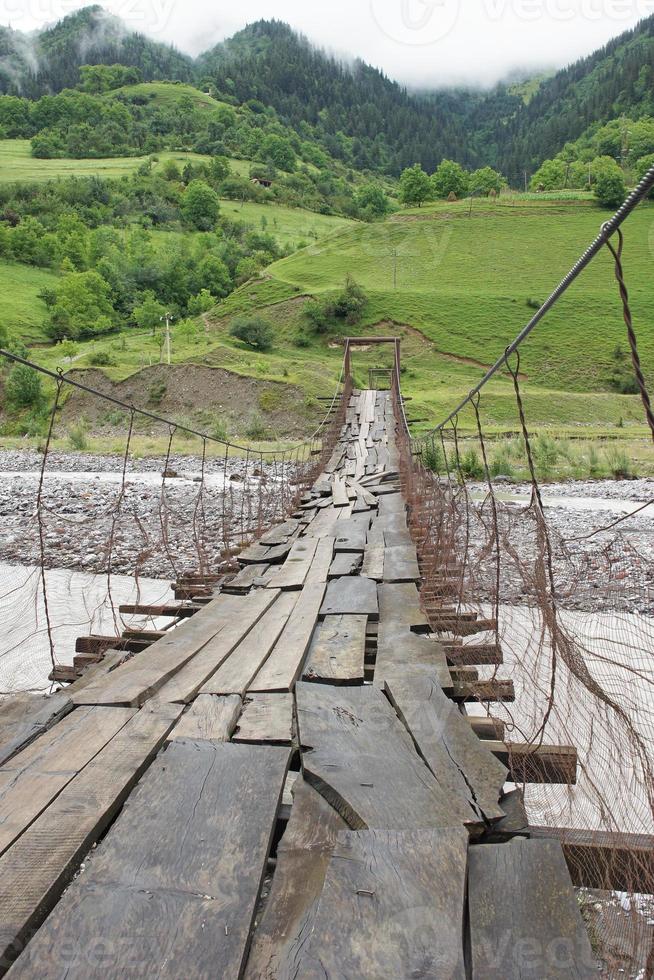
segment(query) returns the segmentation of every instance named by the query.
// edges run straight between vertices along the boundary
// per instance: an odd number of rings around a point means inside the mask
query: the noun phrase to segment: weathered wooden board
[[[293,739],[293,695],[289,693],[251,693],[246,696],[241,714],[232,738],[234,742],[266,743],[284,745],[290,745]]]
[[[467,800],[471,809],[488,822],[500,819],[505,816],[498,802],[508,775],[506,768],[485,746],[474,733],[470,725],[444,693],[434,677],[430,678],[423,673],[413,676],[408,672],[402,677],[396,676],[386,681],[385,687],[389,696],[438,782],[445,782],[453,791],[458,788],[459,795]]]
[[[333,497],[333,507],[342,507],[348,505],[349,501],[345,480],[338,476],[334,476],[332,489]]]
[[[452,680],[441,644],[431,638],[414,633],[407,625],[397,625],[382,618],[379,624],[374,677],[374,684],[382,689],[385,681],[397,676],[402,677],[409,668],[426,668],[431,672],[429,676],[435,676],[440,686],[446,691],[452,691]]]
[[[376,545],[370,543],[370,532],[364,554],[361,574],[378,582],[382,581],[384,573],[384,554],[385,550],[383,544]]]
[[[386,546],[384,562],[384,582],[417,582],[420,578],[420,571],[418,566],[415,545],[406,545]]]
[[[370,830],[341,833],[330,860],[309,939],[298,962],[297,976],[311,980],[351,977],[373,980],[386,977],[401,980],[424,977],[464,980],[466,973],[464,959],[464,912],[467,854],[467,833],[458,827],[435,830]]]
[[[257,543],[251,545],[238,555],[238,560],[244,564],[249,564],[253,563],[258,564],[263,563],[274,564],[283,561],[289,552],[291,547],[291,541],[289,540],[282,544],[275,546],[269,546]]]
[[[328,579],[338,578],[342,576],[353,575],[358,572],[361,565],[362,557],[361,553],[351,552],[337,552],[334,556],[328,572]]]
[[[336,530],[334,548],[335,552],[363,552],[366,546],[367,530],[367,522],[361,521],[362,515],[358,515],[347,520],[340,520],[336,526]]]
[[[31,694],[15,694],[0,703],[0,766],[15,754],[52,726],[74,708],[73,699],[68,692],[60,691],[50,696]]]
[[[325,592],[325,585],[322,581],[304,587],[284,629],[281,634],[272,652],[255,677],[249,688],[252,691],[286,691],[291,690],[301,670]]]
[[[139,705],[157,691],[199,651],[212,639],[233,623],[238,611],[250,597],[228,596],[220,595],[205,606],[191,618],[184,621],[166,636],[148,648],[147,657],[137,656],[106,676],[88,685],[73,697],[76,704],[100,704]]]
[[[429,622],[421,606],[418,591],[414,583],[381,583],[378,588],[380,620],[398,625],[402,624],[417,632],[430,632]]]
[[[316,551],[318,540],[311,537],[303,537],[295,541],[284,564],[268,582],[268,588],[278,588],[284,590],[293,590],[302,588]]]
[[[259,542],[264,545],[275,546],[286,543],[289,537],[293,536],[299,529],[299,521],[293,519],[289,519],[284,522],[274,526],[260,537]]]
[[[298,592],[282,593],[213,675],[208,679],[200,690],[200,694],[227,694],[234,693],[243,696],[254,678],[274,647],[298,600]]]
[[[324,602],[320,610],[321,617],[329,615],[365,615],[376,621],[379,616],[379,610],[377,598],[377,586],[375,582],[362,576],[347,576],[328,582]]]
[[[416,751],[412,739],[383,694],[374,687],[337,687],[303,682],[297,685],[296,692],[300,743],[303,747],[303,774],[341,814],[352,828],[409,829],[453,826],[478,819],[469,805],[442,789]]]
[[[333,552],[334,538],[326,536],[319,539],[314,558],[305,580],[305,585],[313,584],[321,582],[326,583],[333,558]]]
[[[120,730],[134,715],[136,709],[85,707],[75,710],[8,762],[0,772],[0,853],[4,852],[33,822],[61,791]]]
[[[278,590],[260,589],[242,597],[231,597],[238,605],[232,608],[230,619],[219,633],[164,686],[158,694],[160,700],[168,702],[188,702],[192,700],[211,676],[225,661],[281,594]]]
[[[334,684],[354,684],[363,683],[367,616],[328,616],[317,626],[312,639],[303,679]]]
[[[245,565],[238,574],[222,587],[223,594],[239,594],[247,592],[252,586],[258,578],[264,574],[270,566],[267,564],[254,564]]]
[[[15,966],[16,976],[33,976],[36,964],[43,979],[148,976],[174,978],[239,977],[243,965],[258,892],[264,872],[290,752],[283,748],[189,741],[175,743],[156,761],[94,856],[88,870],[70,889]],[[110,962],[88,956],[97,941],[99,928],[105,948],[111,949]]]
[[[41,922],[68,883],[83,856],[109,823],[147,764],[164,740],[181,709],[174,705],[162,705],[155,711],[141,709],[131,720],[63,790],[51,804],[0,858],[0,954],[3,963],[9,963],[22,948],[24,941]],[[94,925],[97,937],[97,919]]]
[[[236,694],[221,696],[209,694],[199,694],[168,735],[167,740],[184,739],[212,741],[228,741],[235,727],[242,708],[241,698]]]
[[[477,845],[469,850],[469,904],[472,977],[478,980],[564,980],[598,977],[597,967],[560,845],[557,841],[516,839],[506,843]]]
[[[277,848],[277,864],[270,892],[261,921],[255,931],[245,973],[245,980],[278,980],[293,977],[298,958],[310,935],[314,912],[323,887],[325,873],[339,832],[347,829],[347,825],[336,811],[304,779],[298,778],[293,789],[293,803],[287,828]]]

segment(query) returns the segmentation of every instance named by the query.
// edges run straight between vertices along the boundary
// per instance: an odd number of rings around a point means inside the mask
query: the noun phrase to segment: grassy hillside
[[[168,108],[177,105],[184,100],[190,100],[194,108],[209,109],[216,109],[226,104],[215,99],[210,95],[189,84],[159,81],[155,82],[147,82],[125,86],[116,89],[106,94],[108,99],[119,98],[123,101],[142,103]]]
[[[265,204],[257,204],[249,202],[236,202],[232,200],[221,200],[221,213],[227,217],[248,223],[258,230],[264,230],[275,237],[283,246],[292,245],[297,246],[300,242],[313,243],[336,231],[354,226],[359,223],[339,216],[318,214],[304,209]]]
[[[2,297],[2,324],[6,328],[10,338],[20,339],[28,344],[42,342],[47,340],[41,327],[47,315],[47,308],[38,294],[42,289],[52,288],[57,279],[54,273],[19,264],[0,261],[0,293]]]

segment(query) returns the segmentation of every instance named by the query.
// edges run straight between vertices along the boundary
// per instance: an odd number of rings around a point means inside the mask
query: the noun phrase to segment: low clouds
[[[654,11],[654,0],[331,0],[319,3],[314,0],[242,0],[238,6],[209,6],[205,0],[106,0],[102,5],[125,21],[130,29],[142,31],[155,39],[170,42],[193,55],[201,52],[256,19],[276,17],[309,36],[310,40],[343,57],[360,57],[410,86],[425,87],[459,83],[490,85],[513,71],[560,67],[594,50]],[[0,21],[25,31],[50,23],[86,4],[77,0],[0,0]]]

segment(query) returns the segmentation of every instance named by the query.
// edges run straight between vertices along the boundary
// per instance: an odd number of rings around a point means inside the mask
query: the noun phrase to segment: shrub
[[[225,442],[229,441],[229,431],[225,422],[221,419],[215,419],[210,429],[210,435],[215,439]]]
[[[269,433],[260,415],[255,413],[251,417],[245,430],[245,435],[251,439],[261,441],[269,438]]]
[[[611,447],[605,451],[606,462],[609,473],[616,479],[629,479],[633,474],[631,463],[624,451],[615,447]]]
[[[39,405],[43,397],[41,377],[35,370],[26,365],[18,364],[12,368],[6,383],[6,396],[9,403],[19,408]]]
[[[88,442],[86,428],[83,422],[81,422],[70,428],[68,432],[68,438],[71,448],[80,451],[85,451],[88,447]]]
[[[148,392],[148,403],[151,405],[159,405],[161,402],[167,391],[167,387],[165,381],[152,382]]]
[[[423,450],[422,457],[422,462],[425,467],[439,474],[445,470],[445,461],[442,447],[436,443],[432,443]]]
[[[256,350],[266,351],[271,349],[274,333],[272,325],[262,317],[252,316],[250,317],[239,317],[233,323],[230,329],[230,334]]]
[[[112,366],[116,364],[116,360],[106,351],[98,351],[90,354],[89,359],[89,364],[93,366],[103,367],[108,366]]]
[[[368,300],[363,288],[348,274],[343,288],[337,295],[320,300],[314,299],[305,305],[304,313],[315,330],[320,333],[326,332],[331,326],[335,326],[340,319],[351,326],[361,322]]]
[[[481,479],[484,475],[484,470],[478,454],[474,448],[469,448],[463,455],[460,460],[460,467],[462,475],[467,479]]]

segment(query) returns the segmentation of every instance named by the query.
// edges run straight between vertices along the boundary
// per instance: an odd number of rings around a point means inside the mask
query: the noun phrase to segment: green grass
[[[329,233],[354,226],[355,222],[349,219],[337,216],[320,214],[304,209],[287,207],[279,205],[258,204],[247,202],[242,203],[228,200],[221,200],[221,214],[232,219],[246,222],[256,230],[272,234],[283,246],[303,244],[310,245],[325,237]]]
[[[12,139],[0,141],[0,182],[35,182],[77,176],[99,176],[109,178],[119,178],[133,173],[140,165],[148,160],[149,156],[117,157],[94,159],[38,159],[31,156],[31,144],[29,140]],[[183,167],[186,162],[205,162],[210,158],[204,155],[183,151],[162,151],[155,154],[159,162],[155,166],[161,167],[164,162],[171,159]],[[230,167],[236,173],[247,177],[251,166],[251,161],[230,158]]]
[[[206,109],[216,109],[226,104],[215,99],[208,94],[188,84],[178,84],[170,82],[149,82],[126,86],[114,90],[107,94],[106,98],[111,99],[120,96],[122,100],[127,96],[129,101],[141,100],[146,99],[148,104],[167,108],[178,105],[181,100],[190,100],[195,108]]]
[[[0,295],[2,295],[2,324],[7,330],[10,339],[21,339],[27,344],[41,342],[47,339],[42,328],[44,322],[47,318],[47,308],[38,295],[43,288],[53,288],[57,280],[56,275],[47,271],[19,264],[0,261]]]

